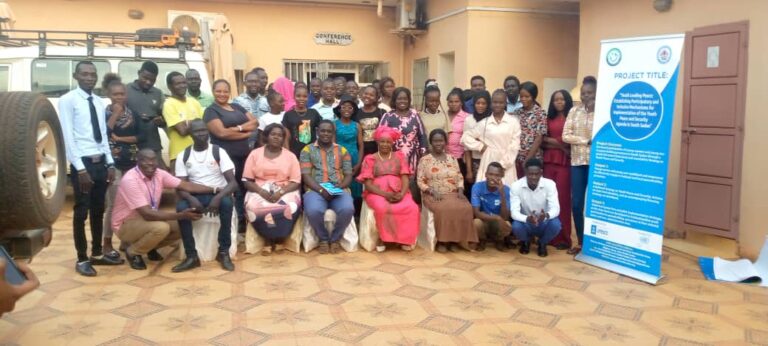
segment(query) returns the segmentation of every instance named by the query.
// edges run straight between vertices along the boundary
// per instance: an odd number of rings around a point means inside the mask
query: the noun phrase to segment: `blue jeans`
[[[348,227],[354,216],[355,210],[352,196],[348,193],[335,196],[330,201],[326,201],[321,194],[314,191],[309,191],[304,194],[304,208],[305,216],[321,242],[328,242],[330,243],[337,242],[341,239],[346,228]],[[329,233],[324,224],[324,214],[330,207],[336,214],[336,222],[333,230]]]
[[[583,241],[584,227],[584,214],[586,191],[588,181],[589,165],[584,165],[580,166],[571,166],[571,183],[572,205],[572,212],[579,245],[582,245]]]
[[[518,239],[524,242],[529,242],[531,236],[535,236],[539,238],[538,243],[541,246],[546,246],[552,239],[558,235],[562,227],[559,218],[552,218],[534,226],[533,224],[516,221],[513,222],[512,227],[513,232]]]
[[[219,253],[228,253],[231,243],[231,231],[233,208],[233,202],[231,196],[226,196],[221,199],[219,208],[220,228],[218,233]],[[193,257],[197,255],[193,233],[192,221],[188,219],[183,220],[178,220],[182,240],[185,250],[186,257]],[[214,196],[213,194],[204,194],[200,195],[193,195],[205,208],[209,205]],[[181,211],[190,208],[189,201],[182,199],[177,202],[177,211]]]

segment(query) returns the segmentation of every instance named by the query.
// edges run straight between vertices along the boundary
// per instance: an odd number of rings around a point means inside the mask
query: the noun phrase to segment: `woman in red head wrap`
[[[402,248],[407,251],[412,250],[418,236],[420,224],[419,208],[413,200],[409,191],[408,184],[409,178],[412,173],[404,155],[398,151],[394,150],[394,142],[402,136],[398,130],[388,127],[379,127],[373,134],[378,146],[378,153],[367,155],[363,161],[361,171],[356,179],[365,185],[364,198],[366,203],[373,211],[381,243],[387,242],[401,244]]]

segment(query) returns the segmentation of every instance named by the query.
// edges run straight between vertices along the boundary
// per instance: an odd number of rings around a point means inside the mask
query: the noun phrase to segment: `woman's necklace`
[[[386,161],[391,159],[392,153],[391,151],[389,154],[389,155],[386,160],[384,159],[380,153],[381,152],[377,152],[377,154],[381,161]]]
[[[198,159],[197,152],[198,151],[192,150],[192,155],[194,160],[198,163],[202,163],[206,160],[208,152],[208,150],[211,148],[209,147],[203,152],[203,156],[202,160]]]

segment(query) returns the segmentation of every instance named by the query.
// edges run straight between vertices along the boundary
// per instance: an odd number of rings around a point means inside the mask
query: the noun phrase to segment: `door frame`
[[[681,128],[680,170],[678,200],[678,228],[684,232],[693,231],[715,235],[738,240],[740,221],[740,208],[745,116],[748,60],[749,21],[741,21],[696,28],[692,31],[686,32],[684,47],[684,64],[685,68],[683,90],[683,115]],[[724,80],[736,82],[737,90],[734,143],[735,149],[733,160],[733,178],[731,204],[733,209],[729,232],[708,227],[686,223],[686,206],[687,184],[689,180],[687,171],[688,145],[691,133],[696,133],[696,129],[689,126],[691,109],[690,104],[691,100],[690,89],[693,71],[692,67],[693,53],[693,35],[712,35],[729,33],[740,32],[740,54],[738,58],[738,71],[736,77],[713,77],[708,81],[703,78],[697,78],[697,85],[715,85],[722,84]],[[706,183],[720,183],[719,178],[696,176],[695,180]]]

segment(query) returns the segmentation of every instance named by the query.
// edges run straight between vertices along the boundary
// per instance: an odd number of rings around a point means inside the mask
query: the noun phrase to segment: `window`
[[[39,92],[49,97],[59,97],[76,88],[78,83],[73,77],[75,67],[79,60],[63,58],[65,59],[36,59],[32,61],[31,76],[31,91],[35,92]],[[111,71],[109,62],[105,61],[91,60],[97,69],[98,79],[95,89],[96,95],[102,95],[100,87],[103,75]]]
[[[175,71],[184,74],[189,68],[186,63],[178,62],[154,61],[158,66],[159,72],[156,81],[155,86],[165,94],[170,96],[170,92],[166,84],[166,76],[171,72]],[[121,61],[118,67],[119,73],[124,83],[129,83],[133,81],[137,78],[137,74],[144,61]]]
[[[6,92],[9,90],[10,80],[9,71],[10,67],[7,65],[0,65],[0,92]]]
[[[374,80],[383,76],[388,66],[384,63],[348,62],[305,61],[284,60],[284,75],[291,80],[308,82],[312,77],[318,77],[322,79],[342,76],[349,80],[354,80],[363,86],[369,84]]]

